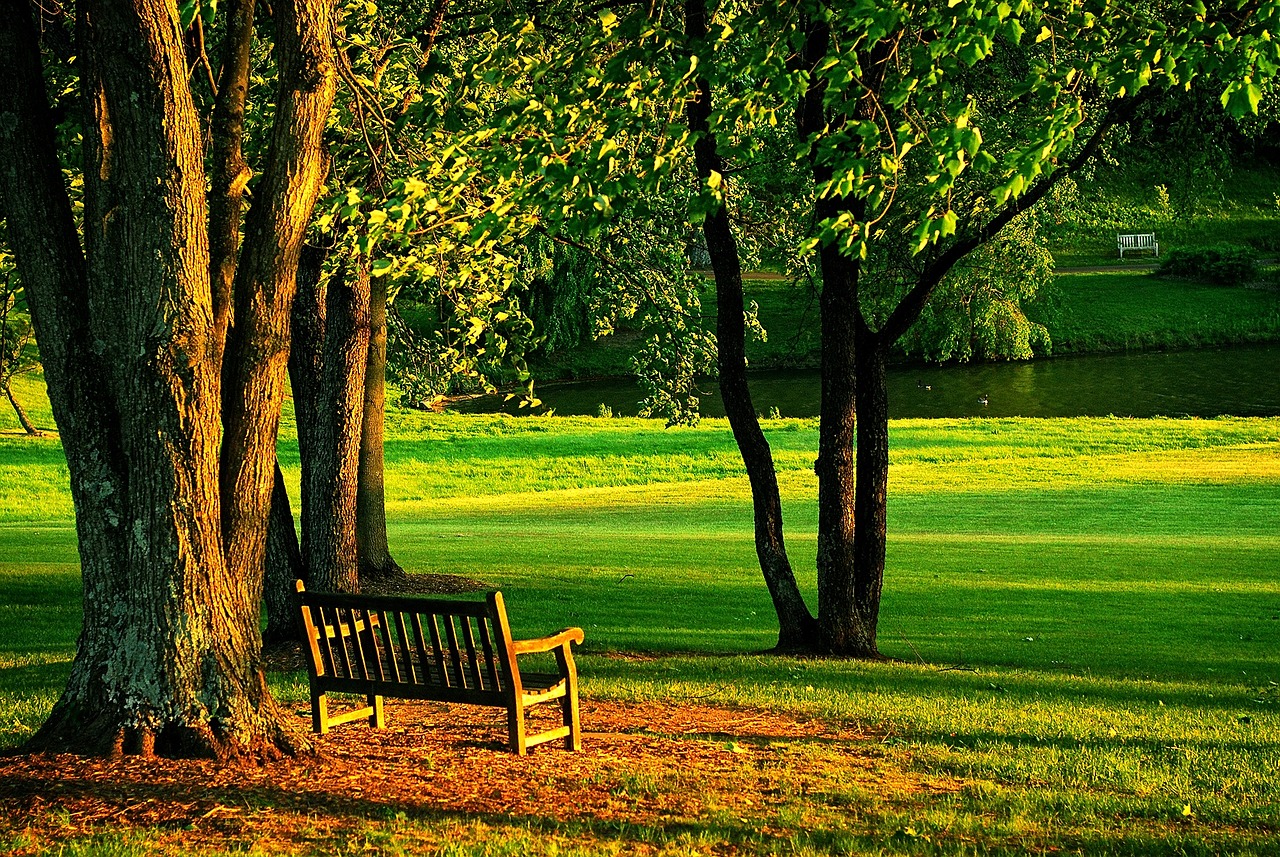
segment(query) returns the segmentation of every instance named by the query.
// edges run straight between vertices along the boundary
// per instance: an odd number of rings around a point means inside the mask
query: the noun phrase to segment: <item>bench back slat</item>
[[[519,684],[512,671],[510,635],[499,594],[493,593],[485,602],[406,598],[369,597],[310,592],[299,588],[299,602],[310,643],[313,672],[332,688],[347,682],[357,686],[420,686],[427,699],[437,687],[446,695],[498,700],[510,695]]]
[[[336,642],[338,652],[341,657],[340,661],[334,659],[335,675],[352,676],[352,663],[347,649],[345,635],[341,633],[341,616],[338,608],[331,608],[329,617],[325,617],[321,608],[322,613],[321,634],[331,646]]]
[[[496,658],[489,623],[483,621],[479,623],[482,647],[489,680],[491,688],[495,690],[503,690],[499,677],[499,664]]]
[[[371,679],[373,675],[369,667],[369,658],[367,658],[366,647],[363,643],[363,633],[368,630],[367,613],[363,622],[360,614],[364,612],[356,608],[347,608],[346,613],[348,622],[344,635],[344,641],[349,640],[350,647],[354,653],[353,665],[358,665],[359,677],[365,680]],[[377,679],[382,679],[381,667],[379,663]],[[375,656],[374,662],[378,663]]]
[[[413,655],[413,645],[406,625],[405,612],[395,610],[394,615],[396,623],[395,627],[400,641],[400,652],[403,665],[403,672],[408,682],[416,684],[421,683],[416,673]]]
[[[375,634],[374,629],[370,628],[370,637],[376,650],[379,636],[381,637],[382,647],[382,652],[374,652],[375,659],[379,665],[379,672],[380,678],[389,675],[397,683],[401,682],[400,667],[396,657],[396,651],[394,631],[393,627],[389,621],[386,610],[380,610],[369,614],[378,619],[377,628],[381,635]]]
[[[1155,233],[1122,234],[1118,233],[1117,236],[1118,247],[1124,249],[1150,249],[1154,247],[1155,243]]]
[[[476,642],[471,617],[462,617],[461,622],[464,642],[466,647],[468,674],[472,686],[482,690],[486,689],[477,654]]]
[[[449,648],[448,649],[449,662],[457,679],[458,686],[465,689],[467,688],[463,669],[455,619],[454,615],[443,615],[443,619]]]
[[[445,687],[451,687],[450,679],[445,664],[444,648],[439,629],[438,618],[436,614],[432,613],[425,616],[429,627],[432,646],[433,659],[431,663],[435,666],[439,684]]]
[[[418,656],[419,672],[418,681],[423,684],[430,684],[434,681],[430,667],[432,661],[422,627],[422,617],[418,612],[412,612],[409,617]]]

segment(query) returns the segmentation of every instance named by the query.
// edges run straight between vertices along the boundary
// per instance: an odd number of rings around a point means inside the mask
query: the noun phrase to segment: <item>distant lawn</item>
[[[1147,272],[1064,274],[1057,279],[1062,314],[1056,319],[1039,317],[1034,307],[1031,316],[1050,325],[1055,354],[1184,348],[1280,340],[1280,289],[1233,287],[1163,278]]]
[[[1057,264],[1061,267],[1120,264],[1115,241],[1115,233],[1154,232],[1164,253],[1177,246],[1225,242],[1248,245],[1264,255],[1280,254],[1280,204],[1280,166],[1263,162],[1243,162],[1225,170],[1188,170],[1172,158],[1156,154],[1146,159],[1126,159],[1125,164],[1100,166],[1091,180],[1079,182],[1077,200],[1064,206],[1052,197],[1039,206],[1040,217]],[[1167,193],[1167,207],[1156,188],[1163,187]]]

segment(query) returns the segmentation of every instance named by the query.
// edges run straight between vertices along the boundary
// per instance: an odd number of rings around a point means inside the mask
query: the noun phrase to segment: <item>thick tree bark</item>
[[[299,252],[327,167],[322,135],[335,91],[335,69],[332,51],[331,4],[327,1],[274,4],[276,48],[280,89],[291,96],[278,102],[265,171],[246,222],[245,241],[234,284],[234,320],[227,344],[223,410],[225,425],[221,473],[223,530],[223,541],[229,564],[246,575],[252,600],[260,604],[267,524],[274,481],[275,448],[288,354],[291,310],[295,293]]]
[[[284,725],[262,678],[258,627],[266,506],[269,499],[279,405],[278,379],[294,272],[290,264],[319,187],[318,143],[332,93],[327,3],[276,6],[282,71],[275,137],[247,235],[238,305],[244,308],[230,354],[232,387],[221,389],[212,301],[203,139],[188,84],[179,26],[172,3],[144,0],[129,4],[87,0],[79,8],[78,52],[85,105],[85,247],[82,254],[61,175],[29,6],[21,0],[0,0],[0,53],[11,65],[0,78],[0,137],[5,149],[0,183],[11,240],[28,290],[55,413],[68,459],[84,579],[84,625],[67,687],[30,748],[84,752],[159,752],[183,755],[268,755],[307,746]]]
[[[264,601],[268,617],[263,633],[264,646],[303,639],[300,616],[295,600],[294,581],[306,577],[288,494],[278,460],[275,469],[272,503],[268,528],[264,585]]]
[[[378,277],[370,279],[369,300],[369,343],[364,379],[364,394],[356,502],[356,528],[359,574],[362,579],[404,575],[403,571],[391,555],[388,542],[385,502],[384,469],[385,386],[387,337],[386,316],[387,295],[385,278]]]
[[[20,425],[28,436],[39,437],[44,436],[44,432],[38,429],[30,419],[28,415],[14,394],[10,384],[6,383],[4,386],[4,393],[14,410]]]
[[[740,256],[726,206],[722,205],[704,219],[702,227],[715,278],[717,297],[717,350],[720,391],[729,423],[742,457],[752,491],[755,542],[758,559],[779,623],[778,650],[810,650],[817,644],[817,624],[800,594],[785,546],[780,495],[770,445],[762,432],[748,384],[745,350],[745,310]],[[706,179],[714,172],[724,175],[724,166],[708,124],[713,104],[710,83],[705,77],[698,80],[698,95],[686,105],[689,129],[700,136],[694,146],[696,170],[700,178]],[[695,39],[707,36],[706,0],[685,0],[686,34]]]

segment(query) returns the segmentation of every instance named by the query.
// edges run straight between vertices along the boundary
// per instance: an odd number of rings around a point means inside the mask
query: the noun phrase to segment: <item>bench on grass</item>
[[[311,592],[298,580],[296,588],[307,644],[313,728],[322,735],[332,726],[367,717],[371,727],[384,728],[383,697],[465,703],[506,708],[510,748],[523,756],[531,746],[563,738],[565,749],[581,749],[577,675],[570,644],[583,642],[583,630],[574,627],[537,640],[512,640],[501,592],[491,591],[483,601],[352,595]],[[564,725],[538,734],[526,734],[525,709],[532,705],[559,699]],[[326,695],[331,692],[365,695],[369,705],[334,716],[329,716]],[[554,654],[557,669],[554,673],[524,672],[518,667],[518,655],[540,652]]]
[[[1121,260],[1126,252],[1143,251],[1152,251],[1157,257],[1159,253],[1159,246],[1154,233],[1121,234],[1117,233],[1117,247]]]

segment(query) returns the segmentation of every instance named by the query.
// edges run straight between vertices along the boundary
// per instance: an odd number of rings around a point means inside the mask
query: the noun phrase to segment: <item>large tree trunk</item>
[[[50,394],[68,458],[84,581],[84,624],[67,688],[29,747],[43,750],[261,756],[305,746],[283,723],[262,679],[258,622],[266,512],[270,495],[282,360],[296,247],[318,192],[318,142],[333,91],[328,6],[276,5],[281,87],[272,150],[247,235],[238,327],[229,367],[232,386],[221,390],[211,292],[203,140],[190,93],[175,6],[154,0],[123,4],[87,0],[79,9],[78,53],[85,104],[85,249],[81,252],[60,171],[29,8],[22,0],[0,0],[0,52],[13,66],[0,79],[0,129],[6,153],[2,175],[5,212],[45,359]]]
[[[200,130],[188,90],[178,28],[163,5],[142,2],[131,6],[87,2],[80,15],[81,71],[87,109],[85,195],[87,302],[75,310],[86,313],[96,358],[80,358],[103,367],[104,398],[114,404],[115,448],[89,451],[114,455],[115,479],[78,491],[77,518],[96,492],[110,495],[108,508],[89,510],[80,528],[86,603],[85,627],[67,688],[30,746],[40,749],[153,752],[212,755],[270,751],[285,740],[259,669],[256,612],[222,554],[217,468],[219,432],[218,373],[209,358],[210,324],[205,194]],[[43,343],[65,341],[71,331],[46,315],[39,325]],[[44,94],[35,57],[25,62],[22,87]],[[2,18],[29,17],[27,10],[8,9]],[[79,256],[79,248],[64,245],[59,252]],[[114,560],[97,560],[107,551],[118,552]],[[41,142],[55,152],[51,132]]]
[[[745,310],[740,256],[726,206],[722,205],[704,219],[702,227],[715,278],[717,297],[717,346],[719,386],[727,416],[749,478],[753,499],[755,544],[759,562],[779,623],[778,651],[811,650],[817,642],[817,624],[800,594],[785,546],[779,488],[770,446],[760,426],[748,383],[745,350]],[[724,166],[708,124],[712,108],[712,92],[707,78],[698,80],[698,96],[686,105],[690,130],[701,135],[694,146],[697,174],[704,180],[714,172],[724,174]],[[691,38],[705,38],[707,33],[706,0],[685,0],[686,32]]]
[[[387,295],[385,278],[377,277],[370,280],[369,303],[369,343],[364,380],[364,394],[356,503],[356,531],[359,572],[361,579],[404,575],[403,571],[390,554],[387,531],[384,478],[384,441],[387,328],[386,311]]]

